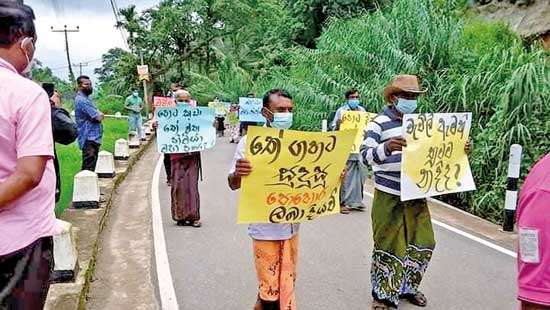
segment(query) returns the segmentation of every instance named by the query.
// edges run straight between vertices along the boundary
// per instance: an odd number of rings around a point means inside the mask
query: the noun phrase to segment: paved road
[[[220,139],[215,149],[203,153],[204,180],[200,185],[203,228],[177,227],[171,219],[169,207],[169,189],[164,182],[160,182],[159,191],[169,261],[178,302],[181,309],[202,310],[236,310],[251,309],[256,297],[256,283],[251,254],[251,243],[246,231],[246,226],[236,224],[238,194],[230,191],[225,181],[235,146],[225,139]],[[300,310],[341,310],[370,309],[369,265],[372,248],[371,229],[369,212],[323,218],[316,221],[302,225],[297,288],[297,300]],[[494,310],[515,309],[515,262],[513,258],[439,227],[434,227],[438,244],[431,264],[421,288],[430,300],[427,309]],[[400,309],[418,309],[411,305],[403,303]],[[371,201],[367,196],[365,203],[370,206]],[[166,180],[163,172],[160,180]]]

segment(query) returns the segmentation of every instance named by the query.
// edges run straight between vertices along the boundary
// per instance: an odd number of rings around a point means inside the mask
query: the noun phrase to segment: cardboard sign
[[[360,111],[345,111],[342,116],[342,122],[340,126],[340,130],[357,130],[354,142],[351,149],[351,153],[359,153],[360,147],[363,142],[364,138],[364,132],[367,125],[376,115],[375,113],[364,112]]]
[[[239,120],[242,122],[247,122],[266,123],[266,119],[262,116],[261,111],[263,107],[263,102],[261,98],[256,98],[241,97],[239,100]]]

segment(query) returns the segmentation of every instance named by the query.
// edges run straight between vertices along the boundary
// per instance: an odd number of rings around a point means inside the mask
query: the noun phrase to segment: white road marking
[[[493,249],[497,251],[515,258],[517,258],[517,254],[514,252],[486,240],[478,237],[447,224],[434,219],[432,219],[432,223],[440,227],[448,230],[476,242]],[[374,194],[364,191],[364,194],[372,198],[374,197]]]
[[[160,173],[163,163],[162,156],[160,155],[155,168],[151,188],[152,224],[153,228],[156,270],[158,281],[161,303],[161,309],[166,310],[178,310],[179,308],[173,283],[167,252],[161,213],[159,194],[159,183]]]

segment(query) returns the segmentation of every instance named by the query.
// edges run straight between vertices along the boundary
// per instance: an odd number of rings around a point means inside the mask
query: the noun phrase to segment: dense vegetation
[[[204,104],[216,96],[228,100],[234,100],[252,91],[259,95],[273,87],[287,88],[294,96],[297,107],[295,128],[303,130],[319,130],[322,119],[327,118],[342,102],[342,93],[353,86],[361,91],[363,104],[369,111],[378,112],[384,105],[381,92],[393,75],[400,73],[418,74],[429,93],[420,100],[420,111],[449,112],[471,111],[475,115],[471,134],[474,145],[471,164],[478,190],[468,194],[448,195],[441,198],[495,222],[500,220],[504,198],[508,149],[511,143],[519,143],[524,147],[523,176],[538,158],[550,150],[550,68],[547,54],[537,45],[528,46],[504,25],[485,22],[466,15],[464,0],[329,0],[263,0],[164,0],[157,6],[140,13],[132,7],[121,10],[122,21],[119,25],[129,34],[130,51],[113,49],[103,56],[103,67],[97,70],[101,83],[99,101],[115,110],[130,87],[139,85],[135,68],[142,54],[152,73],[151,90],[165,92],[170,82],[180,82],[188,86],[194,96]]]

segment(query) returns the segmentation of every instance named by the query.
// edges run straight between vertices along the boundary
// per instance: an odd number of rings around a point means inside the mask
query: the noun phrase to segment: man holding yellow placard
[[[331,124],[331,130],[346,130],[353,129],[358,130],[356,141],[353,146],[349,157],[346,164],[346,172],[340,193],[340,212],[343,214],[349,214],[352,210],[363,211],[365,207],[362,202],[363,200],[363,185],[365,181],[365,177],[363,173],[363,166],[360,159],[359,153],[359,147],[362,142],[363,131],[370,118],[371,114],[366,112],[364,108],[359,103],[360,93],[355,89],[350,89],[345,94],[346,103],[336,111],[335,117]]]
[[[284,91],[275,89],[268,92],[263,99],[262,114],[267,121],[267,128],[251,127],[247,136],[243,137],[238,145],[228,179],[229,187],[234,190],[242,188],[239,206],[239,223],[250,223],[248,231],[253,240],[254,260],[259,283],[258,300],[254,309],[296,309],[294,286],[296,278],[296,264],[298,260],[298,238],[299,222],[314,219],[321,216],[339,213],[339,197],[340,177],[355,135],[354,131],[323,133],[302,132],[286,130],[292,126],[292,115],[293,105],[291,96]]]
[[[299,224],[253,224],[248,227],[249,234],[253,240],[253,246],[255,266],[259,283],[258,299],[254,308],[256,310],[277,309],[296,309],[296,304],[294,290],[294,285],[296,274],[296,267],[298,259],[298,238]],[[289,129],[292,124],[292,112],[293,108],[292,97],[286,92],[282,90],[272,90],[263,97],[264,105],[262,114],[268,122],[268,126],[281,129]],[[241,189],[241,180],[252,173],[253,168],[250,162],[245,157],[246,135],[239,141],[228,179],[229,186],[233,190]]]
[[[384,96],[389,105],[368,124],[364,141],[361,147],[362,160],[373,167],[375,182],[375,189],[372,207],[372,218],[374,247],[371,270],[372,294],[374,299],[372,309],[377,310],[396,309],[401,298],[419,306],[426,306],[428,300],[418,289],[435,247],[435,240],[429,211],[425,198],[401,202],[401,160],[403,147],[407,147],[407,141],[402,137],[403,116],[414,112],[417,107],[417,97],[426,91],[420,89],[418,78],[413,75],[397,75],[384,91]],[[467,142],[464,149],[468,154],[470,147]]]

